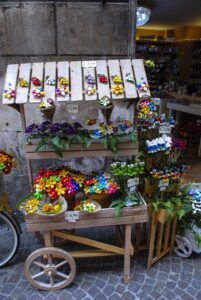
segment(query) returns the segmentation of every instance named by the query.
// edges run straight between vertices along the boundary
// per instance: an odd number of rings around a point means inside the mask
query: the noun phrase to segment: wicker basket
[[[101,106],[100,108],[103,115],[107,124],[109,123],[112,112],[114,107],[112,103],[111,104],[105,107],[103,107]]]

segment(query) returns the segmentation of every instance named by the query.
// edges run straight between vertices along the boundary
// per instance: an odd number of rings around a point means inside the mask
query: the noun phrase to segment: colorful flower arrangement
[[[172,138],[172,150],[177,151],[183,151],[185,150],[187,145],[187,141],[179,138]]]
[[[122,162],[118,161],[111,164],[111,171],[114,176],[128,176],[130,177],[142,175],[144,172],[144,165],[145,165],[144,161],[141,161],[141,160],[137,158],[133,161]]]
[[[139,92],[144,92],[145,93],[149,91],[149,86],[147,82],[142,80],[140,81],[138,81],[137,84],[137,88]]]
[[[0,171],[4,173],[5,174],[9,174],[11,171],[11,169],[16,167],[16,161],[12,155],[7,153],[6,151],[2,150],[0,150]]]
[[[94,202],[94,201],[86,199],[87,200],[84,200],[76,202],[76,206],[75,206],[74,210],[78,210],[88,212],[95,212],[96,210],[97,205]]]
[[[170,166],[164,167],[164,169],[161,169],[155,168],[150,171],[149,174],[153,179],[161,180],[162,179],[168,179],[177,180],[184,176],[186,168],[186,166],[184,165],[174,165]]]
[[[7,88],[9,89],[4,89],[3,96],[4,98],[11,99],[16,97],[16,91],[13,89],[11,88]]]
[[[114,194],[118,191],[119,187],[116,182],[115,183],[113,179],[109,174],[103,173],[100,174],[93,176],[94,175],[86,177],[85,181],[84,182],[84,191],[86,195],[91,194],[89,195],[97,194],[101,194],[110,195]]]
[[[62,156],[62,150],[67,149],[71,143],[77,143],[81,144],[86,147],[88,147],[93,143],[95,139],[99,139],[99,141],[105,145],[115,154],[117,150],[117,145],[124,137],[128,141],[136,142],[137,136],[136,131],[133,123],[127,120],[124,120],[114,125],[110,123],[106,125],[103,123],[98,124],[95,128],[86,129],[82,127],[80,123],[76,122],[72,124],[66,122],[60,123],[51,123],[50,121],[46,121],[40,124],[41,125],[33,124],[29,125],[25,130],[27,143],[31,144],[33,139],[37,139],[39,141],[37,146],[36,151],[44,151],[48,149],[52,150],[59,155]]]
[[[195,188],[192,187],[188,192],[188,196],[189,195],[192,202],[192,209],[194,214],[199,213],[201,212],[201,191],[199,189]]]
[[[148,153],[152,153],[151,154],[163,151],[167,154],[169,154],[171,150],[172,145],[172,141],[171,137],[164,134],[165,135],[161,135],[163,136],[152,140],[146,140],[146,145]]]
[[[43,88],[41,87],[32,91],[32,96],[33,94],[34,98],[41,98],[45,96],[45,93]]]
[[[71,174],[72,173],[71,171],[67,169],[61,168],[62,169],[51,170],[53,169],[47,170],[43,169],[39,172],[35,178],[33,187],[35,192],[34,191],[34,196],[38,199],[42,199],[44,194],[45,195],[50,199],[55,200],[59,198],[61,196],[68,197],[74,195],[80,188],[78,183],[73,177]]]

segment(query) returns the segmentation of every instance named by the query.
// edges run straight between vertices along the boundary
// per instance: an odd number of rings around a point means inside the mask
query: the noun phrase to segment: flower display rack
[[[11,64],[7,66],[6,77],[4,87],[4,91],[15,91],[15,97],[7,98],[4,94],[2,103],[6,105],[32,103],[40,103],[41,98],[34,97],[33,91],[36,89],[32,79],[37,77],[44,92],[44,98],[50,98],[57,102],[69,102],[86,100],[87,101],[101,99],[101,97],[106,96],[113,100],[124,99],[132,99],[143,96],[144,92],[137,88],[135,84],[139,84],[143,82],[147,83],[147,79],[144,66],[142,59],[122,59],[120,60],[115,59],[111,60],[79,61],[47,62],[15,64]],[[113,75],[121,76],[124,88],[124,92],[121,94],[116,94],[112,92],[113,82]],[[66,78],[69,83],[68,88],[68,93],[63,96],[56,94],[56,90],[59,86],[59,82],[60,78]],[[91,75],[95,80],[94,87],[96,91],[93,95],[89,95],[84,92],[87,89],[85,77]],[[108,82],[104,84],[100,83],[98,76],[103,74],[108,78]],[[25,80],[27,84],[26,88],[20,85],[20,80]],[[127,81],[128,73],[133,79],[133,84]],[[47,79],[49,78],[56,83],[53,85],[49,85]],[[149,89],[146,94],[150,95]]]

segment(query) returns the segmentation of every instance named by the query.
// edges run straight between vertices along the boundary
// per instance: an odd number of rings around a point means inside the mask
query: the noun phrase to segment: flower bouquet
[[[54,202],[50,202],[50,200],[45,197],[41,198],[40,200],[36,198],[34,194],[32,192],[32,194],[25,198],[21,200],[18,204],[18,209],[25,215],[32,215],[37,214],[35,215],[50,216],[54,216],[62,213],[66,211],[67,209],[67,204],[64,198],[60,197],[56,200]]]
[[[109,123],[110,119],[114,106],[112,102],[109,97],[105,96],[103,96],[99,101],[99,105],[102,113],[104,117],[107,124]]]
[[[50,98],[46,99],[48,100],[43,100],[38,106],[40,109],[43,115],[43,118],[48,121],[52,122],[56,107],[55,106],[54,101]]]
[[[97,175],[87,176],[84,182],[84,192],[87,198],[89,198],[95,200],[99,203],[100,203],[102,207],[108,207],[109,205],[109,196],[114,194],[118,191],[119,187],[116,182],[112,179],[110,175],[106,173],[102,173]]]
[[[5,174],[9,174],[11,172],[12,168],[15,168],[16,166],[16,161],[12,155],[7,153],[6,151],[2,150],[0,150],[0,172],[3,172]]]

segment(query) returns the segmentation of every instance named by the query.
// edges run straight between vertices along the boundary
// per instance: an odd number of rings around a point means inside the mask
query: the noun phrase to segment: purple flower
[[[50,129],[51,133],[53,134],[58,133],[61,129],[61,125],[59,123],[55,123],[54,125],[53,123]]]
[[[47,131],[46,130],[51,128],[51,122],[49,121],[45,121],[39,125],[38,130],[39,134],[41,132]]]
[[[74,122],[73,125],[75,128],[82,128],[82,125],[78,122]]]
[[[29,134],[34,133],[37,131],[38,127],[38,125],[34,123],[32,124],[27,127],[26,126],[25,133]]]
[[[72,135],[76,134],[76,129],[74,127],[70,126],[69,125],[69,129],[68,127],[66,131],[67,135]]]

